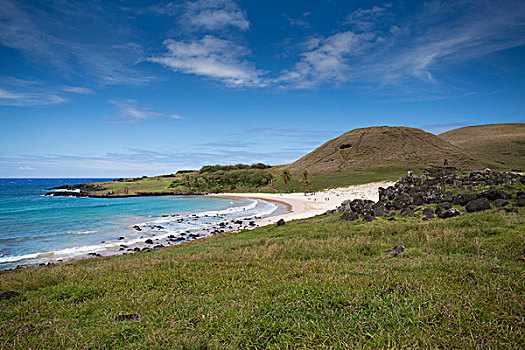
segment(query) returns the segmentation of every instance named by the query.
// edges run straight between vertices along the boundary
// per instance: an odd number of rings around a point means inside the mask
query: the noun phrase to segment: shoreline
[[[288,221],[303,219],[323,214],[328,211],[335,209],[344,201],[350,199],[367,199],[375,201],[379,200],[379,195],[378,191],[379,187],[387,187],[392,185],[396,182],[387,181],[376,182],[332,189],[307,194],[303,193],[233,193],[209,194],[210,197],[236,198],[248,198],[278,203],[287,207],[287,212],[273,214],[262,218],[257,221],[258,226],[264,226],[274,224],[281,219]]]
[[[378,201],[378,187],[388,187],[395,182],[383,181],[332,189],[308,194],[302,193],[231,193],[209,194],[205,196],[238,199],[243,198],[272,203],[278,207],[271,213],[266,215],[252,215],[242,218],[226,218],[222,221],[204,228],[188,230],[183,233],[175,233],[162,237],[149,236],[147,240],[126,245],[117,245],[113,248],[90,252],[76,256],[46,259],[45,262],[38,262],[22,264],[4,271],[22,268],[42,267],[58,263],[64,263],[96,257],[104,257],[131,254],[138,252],[150,251],[153,249],[173,247],[199,239],[210,237],[220,233],[235,232],[275,224],[282,219],[286,222],[294,220],[303,219],[323,214],[338,207],[344,201],[350,199],[369,199]],[[183,216],[189,218],[198,217],[197,213]],[[169,215],[160,215],[160,217]]]

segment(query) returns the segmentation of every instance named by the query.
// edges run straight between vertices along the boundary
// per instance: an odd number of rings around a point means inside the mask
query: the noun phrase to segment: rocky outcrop
[[[524,182],[524,176],[507,172],[493,172],[488,169],[474,172],[464,175],[458,175],[458,169],[451,167],[436,167],[427,169],[424,175],[416,176],[410,171],[398,182],[387,188],[379,188],[379,198],[378,202],[360,199],[349,200],[345,201],[334,211],[344,213],[341,217],[341,221],[353,221],[360,217],[367,221],[372,221],[377,217],[392,215],[396,212],[403,216],[408,216],[418,211],[420,206],[435,205],[435,212],[427,207],[423,209],[424,220],[430,220],[436,215],[441,218],[448,218],[460,215],[461,211],[453,206],[464,206],[468,213],[486,210],[492,207],[501,207],[509,205],[509,200],[514,197],[516,200],[513,206],[525,206],[525,192],[512,185]],[[490,189],[475,193],[475,189],[483,187]]]

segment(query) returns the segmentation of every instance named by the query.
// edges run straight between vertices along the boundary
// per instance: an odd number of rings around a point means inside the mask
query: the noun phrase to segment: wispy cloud
[[[159,57],[150,57],[148,60],[162,65],[176,71],[188,74],[193,74],[219,80],[230,86],[263,86],[264,82],[259,77],[260,73],[247,62],[243,60],[251,51],[230,41],[218,38],[210,35],[206,35],[201,40],[185,41],[178,41],[171,39],[167,39],[164,43],[169,52]]]
[[[91,94],[94,92],[90,88],[74,86],[68,86],[63,88],[63,90],[67,92],[79,94]]]
[[[21,166],[16,169],[24,171],[31,171],[36,169],[32,167],[23,166]]]
[[[110,100],[109,102],[115,106],[116,112],[116,117],[114,120],[115,122],[130,123],[135,123],[150,119],[161,117],[165,117],[173,119],[184,119],[183,117],[176,114],[163,113],[150,110],[150,109],[139,107],[135,100]]]
[[[18,50],[34,65],[51,65],[61,74],[71,77],[95,77],[105,84],[141,84],[149,82],[155,78],[136,69],[135,65],[145,57],[139,45],[129,42],[131,31],[121,16],[108,16],[109,10],[100,2],[71,3],[64,1],[53,2],[46,6],[37,7],[26,3],[9,0],[0,0],[0,45]],[[90,36],[82,35],[90,32]]]
[[[283,14],[284,17],[292,27],[298,27],[306,29],[310,28],[311,26],[307,18],[309,17],[311,13],[309,12],[303,12],[302,17],[294,18],[290,17],[285,14]]]
[[[389,9],[393,6],[390,4],[386,4],[382,6],[376,5],[371,8],[365,8],[367,9],[360,8],[348,15],[347,15],[345,23],[351,25],[355,31],[362,31],[367,32],[373,29],[379,21],[384,20],[385,17],[391,16]]]
[[[239,7],[235,1],[231,0],[197,0],[195,1],[186,1],[184,4],[184,12],[180,20],[185,25],[195,29],[217,30],[230,27],[234,27],[241,30],[249,30],[250,24],[244,12]]]
[[[445,74],[450,67],[489,54],[525,44],[525,2],[512,0],[498,2],[465,0],[460,2],[448,1],[430,1],[425,3],[410,17],[400,15],[401,11],[390,4],[359,9],[346,16],[345,24],[351,28],[340,30],[327,37],[314,37],[305,41],[303,51],[298,54],[299,59],[293,68],[285,70],[274,81],[279,85],[299,89],[310,88],[325,84],[354,83],[380,93],[407,94],[419,94],[422,90],[430,92],[429,98],[434,99],[438,96],[470,95],[472,91],[464,91],[456,82],[451,83]]]
[[[1,88],[0,89],[0,105],[9,106],[28,106],[45,105],[49,105],[58,104],[66,102],[66,99],[56,94],[36,91],[32,92],[22,91],[11,91]]]

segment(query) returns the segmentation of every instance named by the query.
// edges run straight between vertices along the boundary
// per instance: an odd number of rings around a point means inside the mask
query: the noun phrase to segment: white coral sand
[[[260,226],[276,223],[280,219],[287,221],[306,218],[322,214],[337,207],[344,201],[348,199],[367,199],[377,201],[379,197],[378,191],[379,187],[387,187],[393,185],[395,182],[385,182],[379,182],[371,183],[327,190],[306,195],[302,193],[274,194],[266,193],[231,193],[213,194],[209,196],[228,197],[239,197],[250,198],[278,202],[286,204],[289,210],[285,213],[270,216],[262,219],[256,223]]]

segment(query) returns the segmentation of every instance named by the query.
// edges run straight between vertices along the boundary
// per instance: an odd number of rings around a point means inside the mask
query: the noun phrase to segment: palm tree
[[[283,181],[287,187],[287,191],[289,192],[288,183],[291,179],[291,175],[289,171],[286,169],[282,171],[281,176],[283,180]]]
[[[306,170],[302,172],[301,186],[306,194],[306,193],[310,185],[310,181],[309,176],[307,171]]]
[[[269,174],[268,176],[270,187],[274,192],[276,192],[276,188],[275,190],[274,185],[275,179],[273,174]]]

